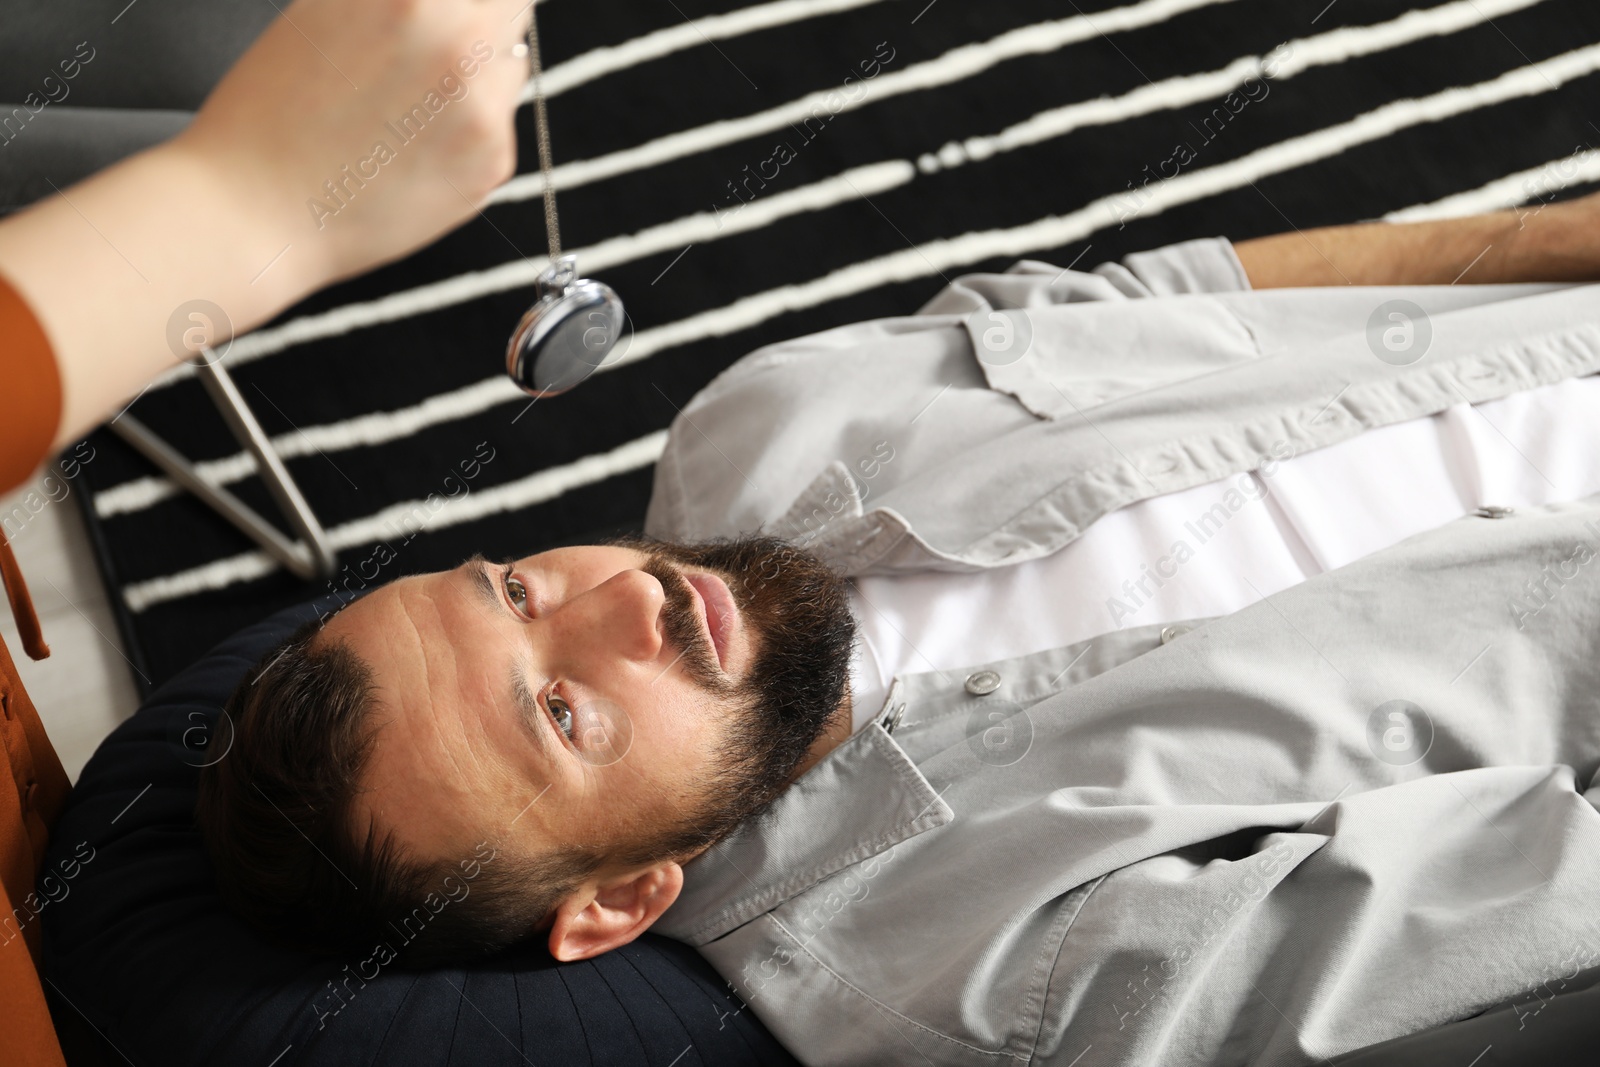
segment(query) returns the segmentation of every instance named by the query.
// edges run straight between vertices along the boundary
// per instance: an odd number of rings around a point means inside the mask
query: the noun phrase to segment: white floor
[[[92,553],[77,500],[67,497],[50,502],[39,480],[0,500],[0,513],[36,607],[51,657],[34,663],[23,651],[11,613],[0,598],[0,630],[66,771],[73,781],[104,736],[139,706],[134,670],[124,653],[106,591]],[[34,504],[46,503],[29,517],[30,507],[16,507],[32,491]],[[68,484],[73,494],[84,492],[83,485],[56,481],[54,485]]]

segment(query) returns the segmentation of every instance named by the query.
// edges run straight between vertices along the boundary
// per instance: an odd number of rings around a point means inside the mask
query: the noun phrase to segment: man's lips
[[[725,672],[728,668],[729,648],[739,625],[738,609],[726,584],[718,577],[712,574],[686,574],[686,581],[696,593],[700,608],[720,665]]]

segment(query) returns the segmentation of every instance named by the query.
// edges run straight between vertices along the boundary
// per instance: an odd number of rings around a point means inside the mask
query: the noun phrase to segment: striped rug
[[[481,217],[408,259],[319,294],[232,345],[227,362],[340,550],[339,588],[360,589],[404,574],[450,566],[472,552],[513,555],[638,527],[669,420],[713,376],[756,346],[854,321],[911,312],[957,274],[1030,257],[1084,266],[1176,240],[1219,234],[1237,238],[1363,219],[1459,214],[1574,195],[1600,184],[1600,9],[1590,0],[1456,0],[1423,7],[1404,0],[898,0],[610,0],[540,4],[564,244],[625,297],[634,333],[618,359],[571,395],[530,405],[500,372],[505,337],[527,303],[545,246],[530,107],[522,108],[520,174],[497,192]],[[87,474],[92,532],[140,671],[157,684],[235,628],[329,587],[299,582],[103,431]],[[175,373],[138,400],[132,411],[254,506],[276,513],[193,376]]]

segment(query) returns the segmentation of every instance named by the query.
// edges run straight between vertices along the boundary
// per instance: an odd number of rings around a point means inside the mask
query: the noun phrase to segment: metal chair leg
[[[110,424],[110,428],[181,486],[188,490],[255,542],[298,577],[309,581],[334,576],[338,561],[325,532],[226,369],[215,359],[194,364],[197,373],[236,439],[253,454],[265,486],[301,540],[293,542],[227,489],[210,484],[200,477],[189,460],[132,416],[124,414]]]

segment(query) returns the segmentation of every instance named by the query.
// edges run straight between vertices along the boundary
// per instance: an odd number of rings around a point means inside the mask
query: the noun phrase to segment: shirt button
[[[899,726],[902,720],[906,706],[905,702],[901,702],[892,708],[884,717],[881,724],[886,732],[891,733]]]
[[[966,691],[970,694],[977,696],[988,695],[998,689],[1001,683],[1001,676],[997,673],[988,669],[971,673],[966,679],[964,685]]]
[[[1501,519],[1509,517],[1514,514],[1514,508],[1507,506],[1500,506],[1490,505],[1479,508],[1475,514],[1479,517],[1490,519]]]
[[[1172,625],[1173,626],[1165,626],[1160,632],[1160,640],[1163,645],[1168,644],[1189,631],[1188,627]]]

